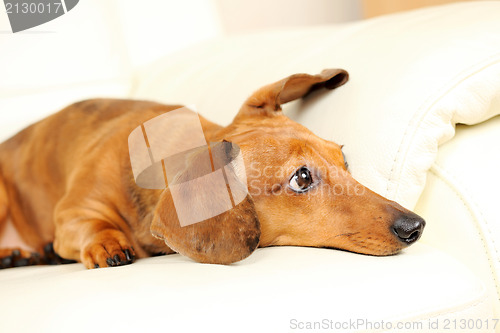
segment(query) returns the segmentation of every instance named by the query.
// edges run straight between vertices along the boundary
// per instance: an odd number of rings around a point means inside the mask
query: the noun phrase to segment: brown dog
[[[152,190],[138,187],[133,178],[127,140],[132,131],[146,121],[181,106],[168,106],[145,101],[98,99],[79,102],[27,128],[0,145],[0,227],[9,217],[24,242],[38,253],[45,249],[46,256],[57,258],[46,245],[53,242],[55,251],[60,257],[82,262],[87,268],[113,266],[130,263],[137,257],[178,252],[200,262],[229,263],[246,258],[257,246],[288,245],[338,248],[371,255],[388,255],[396,253],[419,238],[425,225],[424,220],[397,204],[378,195],[356,182],[348,172],[340,146],[320,138],[282,114],[280,105],[302,97],[318,87],[332,89],[345,83],[349,75],[343,69],[324,70],[320,75],[297,74],[260,89],[245,102],[232,123],[223,128],[200,117],[206,139],[210,142],[229,141],[239,146],[244,157],[249,196],[233,209],[203,222],[181,227],[178,223],[170,189]],[[0,250],[3,266],[7,267],[38,262],[29,252],[12,249]]]

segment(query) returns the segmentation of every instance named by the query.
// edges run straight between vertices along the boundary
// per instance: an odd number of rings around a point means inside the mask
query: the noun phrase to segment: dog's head
[[[204,254],[202,261],[229,262],[241,259],[252,253],[256,238],[260,234],[260,246],[291,245],[335,248],[372,255],[391,255],[419,239],[425,225],[424,219],[397,204],[375,193],[357,182],[350,174],[341,147],[337,144],[320,138],[304,127],[283,115],[281,105],[304,96],[313,90],[321,88],[333,89],[344,84],[348,79],[347,71],[332,68],[317,75],[297,74],[259,89],[244,103],[232,124],[218,132],[214,139],[229,141],[240,147],[244,161],[249,195],[246,200],[232,210],[213,219],[193,226],[189,237],[199,239],[202,234],[221,241],[223,252],[216,250]],[[183,245],[174,249],[199,261],[199,253]],[[164,200],[168,203],[168,189],[164,195]],[[250,237],[254,242],[244,242],[245,237]],[[220,235],[226,235],[223,241]]]

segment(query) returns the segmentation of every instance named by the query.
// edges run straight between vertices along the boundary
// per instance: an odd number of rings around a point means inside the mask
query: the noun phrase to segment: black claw
[[[120,265],[121,263],[121,257],[120,259],[119,255],[115,255],[113,258],[116,265]]]
[[[99,264],[96,263],[94,266],[94,268],[100,268]]]
[[[17,267],[26,266],[37,265],[41,263],[43,258],[41,258],[40,254],[36,252],[32,252],[29,257],[21,257],[21,252],[18,250],[13,250],[10,256],[6,257],[0,258],[0,268],[4,268]]]
[[[51,258],[47,257],[46,259],[45,257],[45,264],[50,265],[57,265],[58,263],[56,259],[55,258]]]
[[[35,252],[32,252],[30,258],[30,262],[32,265],[36,265],[40,263],[41,259],[40,254]]]
[[[108,258],[107,257],[106,262],[110,267],[115,266],[115,265],[114,261],[110,258]]]
[[[12,258],[13,260],[12,256],[8,256],[10,257],[5,257],[1,259],[1,264],[3,268],[6,268],[11,267],[12,263]]]
[[[124,249],[124,253],[126,257],[127,262],[128,261],[132,261],[133,260],[130,252],[127,248],[125,251]]]
[[[18,267],[27,266],[29,265],[29,258],[20,258],[22,259],[15,260],[13,264],[14,267]]]

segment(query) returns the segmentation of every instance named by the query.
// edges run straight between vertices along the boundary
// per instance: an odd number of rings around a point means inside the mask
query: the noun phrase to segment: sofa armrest
[[[427,219],[427,229],[422,237],[423,241],[452,255],[467,265],[470,269],[481,277],[487,286],[491,295],[499,296],[500,292],[499,276],[500,270],[500,216],[498,194],[500,187],[500,178],[498,174],[500,167],[500,156],[497,151],[500,140],[500,115],[485,122],[473,126],[457,125],[455,137],[450,141],[440,147],[437,157],[429,172],[425,189],[416,207],[416,211]]]

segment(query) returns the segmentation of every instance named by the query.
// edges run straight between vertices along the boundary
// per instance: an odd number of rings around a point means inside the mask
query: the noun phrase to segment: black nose
[[[401,241],[408,245],[412,244],[419,239],[422,233],[425,226],[425,222],[422,218],[415,214],[409,215],[404,215],[398,218],[392,226],[392,230],[398,238]]]

